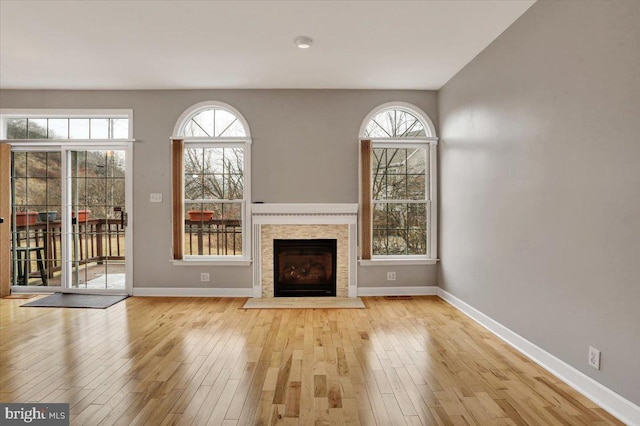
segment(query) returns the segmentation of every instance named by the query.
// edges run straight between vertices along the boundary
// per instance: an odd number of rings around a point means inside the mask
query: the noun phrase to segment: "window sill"
[[[189,258],[181,260],[171,260],[171,263],[175,266],[250,266],[252,263],[252,261],[247,259],[239,259],[217,258],[211,257],[213,258]]]
[[[431,265],[436,264],[440,259],[414,258],[408,258],[390,259],[386,258],[384,259],[358,260],[359,266],[385,266],[387,265],[400,266]]]

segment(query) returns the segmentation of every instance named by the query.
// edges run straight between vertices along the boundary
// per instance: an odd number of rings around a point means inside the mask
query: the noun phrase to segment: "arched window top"
[[[401,102],[392,102],[381,105],[370,112],[364,121],[360,130],[360,138],[383,139],[424,138],[436,137],[435,128],[428,115],[418,108],[410,104]]]
[[[213,101],[207,101],[195,105],[186,110],[178,120],[174,129],[174,137],[215,139],[216,138],[246,138],[250,137],[250,133],[248,125],[243,116],[233,107],[225,103]]]

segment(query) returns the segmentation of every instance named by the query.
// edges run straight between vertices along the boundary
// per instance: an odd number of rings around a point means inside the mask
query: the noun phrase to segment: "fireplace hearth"
[[[337,239],[273,239],[274,255],[274,297],[312,297],[317,296],[336,297],[336,273]]]

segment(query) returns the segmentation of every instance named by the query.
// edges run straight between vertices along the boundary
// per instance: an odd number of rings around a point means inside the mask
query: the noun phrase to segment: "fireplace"
[[[275,262],[274,241],[278,239],[301,240],[335,239],[337,243],[337,251],[335,265],[335,297],[357,297],[357,234],[358,204],[295,204],[261,203],[252,205],[252,220],[251,237],[253,241],[253,297],[275,298],[274,284],[278,262]]]
[[[274,297],[314,297],[319,296],[336,297],[336,271],[337,239],[273,239],[274,255]]]

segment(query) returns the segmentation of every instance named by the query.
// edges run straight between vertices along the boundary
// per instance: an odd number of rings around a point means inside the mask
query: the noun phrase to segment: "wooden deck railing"
[[[125,256],[125,231],[119,219],[90,219],[73,225],[74,238],[72,240],[73,260],[79,264],[94,263],[102,263],[106,260],[123,260]],[[32,225],[15,227],[13,242],[13,247],[44,247],[45,268],[49,277],[62,268],[62,223],[57,220],[44,223],[37,223]],[[37,271],[34,264],[35,260],[31,255],[29,261],[33,263],[29,268],[30,271]]]
[[[242,253],[242,228],[240,220],[228,220],[214,219],[207,221],[191,221],[185,220],[184,255],[234,255]]]
[[[100,264],[107,260],[123,260],[125,256],[125,231],[119,219],[90,219],[73,225],[74,238],[72,240],[74,263],[79,264],[96,263]],[[236,255],[242,253],[242,231],[241,220],[218,220],[214,219],[206,222],[185,220],[185,255]],[[44,247],[44,258],[47,275],[51,278],[54,273],[62,269],[62,224],[59,220],[25,226],[16,226],[13,238],[13,245],[17,247]],[[29,259],[31,263],[29,269],[36,277],[39,273],[32,252]]]

